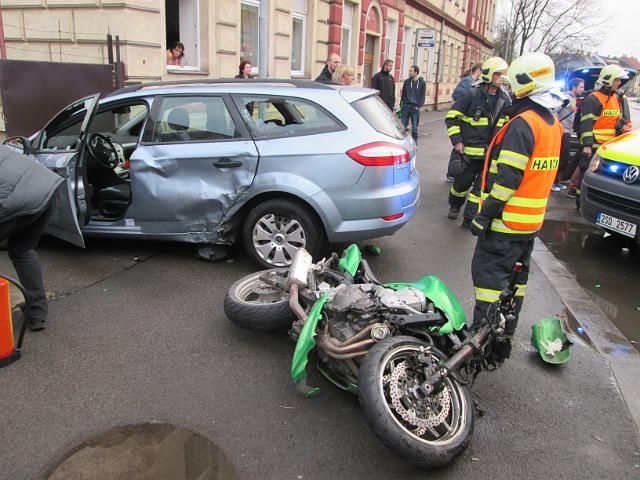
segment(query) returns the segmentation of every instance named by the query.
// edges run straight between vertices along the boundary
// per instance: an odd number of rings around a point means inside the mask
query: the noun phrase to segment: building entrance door
[[[366,38],[364,59],[363,80],[363,86],[369,88],[371,87],[371,79],[374,73],[374,61],[375,55],[374,55],[376,44],[377,37],[367,34]]]

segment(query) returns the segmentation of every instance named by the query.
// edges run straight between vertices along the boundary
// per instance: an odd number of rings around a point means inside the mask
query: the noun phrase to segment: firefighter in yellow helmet
[[[524,266],[517,279],[516,319],[506,325],[505,335],[497,345],[495,352],[497,362],[509,357],[511,348],[510,337],[514,332],[527,285],[530,261],[535,236],[542,225],[547,202],[558,168],[563,128],[551,110],[562,105],[562,94],[554,92],[555,70],[553,61],[544,53],[530,53],[517,58],[509,67],[507,74],[515,99],[509,112],[512,117],[494,138],[488,148],[481,177],[481,206],[470,226],[471,233],[478,237],[471,268],[476,300],[472,328],[480,325],[487,318],[489,307],[497,301],[502,290],[505,286],[516,262],[521,262]]]
[[[579,127],[580,144],[582,148],[579,154],[581,158],[578,168],[575,172],[571,182],[568,194],[570,196],[579,196],[581,180],[591,158],[600,145],[624,133],[624,127],[629,119],[624,118],[624,113],[629,111],[626,97],[618,91],[623,81],[629,78],[627,73],[620,65],[608,65],[602,68],[596,84],[600,85],[600,89],[593,92],[584,99],[582,103]]]
[[[504,112],[511,102],[508,95],[501,88],[503,76],[509,66],[501,57],[489,57],[482,65],[479,81],[475,84],[460,98],[454,102],[445,119],[448,133],[458,157],[452,161],[452,170],[457,170],[457,174],[449,194],[449,219],[456,219],[463,204],[467,200],[464,216],[463,226],[468,227],[477,210],[480,185],[478,174],[481,170],[486,148],[490,142],[492,137],[506,122],[507,118]]]

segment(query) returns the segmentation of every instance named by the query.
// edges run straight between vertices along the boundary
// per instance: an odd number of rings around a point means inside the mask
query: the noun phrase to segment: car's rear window
[[[389,109],[383,101],[376,94],[353,102],[352,105],[359,114],[378,132],[398,139],[404,138],[404,128],[395,115]]]

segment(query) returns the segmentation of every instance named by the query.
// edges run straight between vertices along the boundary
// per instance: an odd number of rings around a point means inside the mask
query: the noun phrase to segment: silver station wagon
[[[317,257],[325,242],[355,241],[392,234],[414,216],[420,195],[419,175],[415,168],[416,146],[373,90],[291,80],[215,80],[130,86],[106,96],[83,98],[65,108],[30,139],[14,138],[9,141],[67,179],[56,195],[56,213],[48,233],[84,247],[84,236],[148,239],[226,245],[242,241],[248,254],[263,267],[287,266],[301,246]]]

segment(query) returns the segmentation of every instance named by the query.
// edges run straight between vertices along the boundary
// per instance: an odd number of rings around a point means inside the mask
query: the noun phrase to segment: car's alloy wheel
[[[324,235],[313,213],[308,208],[288,200],[273,199],[256,205],[247,217],[243,229],[243,239],[245,248],[251,257],[259,264],[268,268],[289,266],[299,248],[305,248],[314,258],[319,254],[323,241]]]

